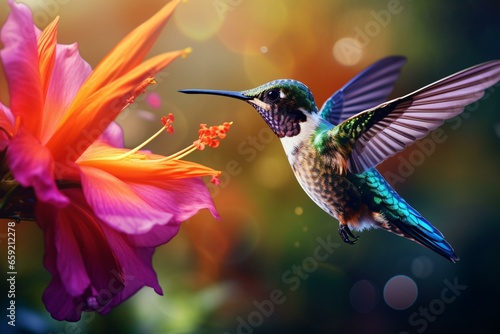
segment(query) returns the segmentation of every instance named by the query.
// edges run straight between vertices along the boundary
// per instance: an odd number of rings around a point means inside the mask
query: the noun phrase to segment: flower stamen
[[[161,119],[161,121],[164,126],[164,127],[169,134],[172,134],[174,131],[174,129],[172,125],[174,121],[174,117],[172,113],[169,113],[168,116],[163,116]]]
[[[165,158],[165,160],[176,159],[180,159],[193,152],[197,150],[203,150],[207,146],[214,148],[217,148],[219,145],[221,140],[225,138],[227,132],[232,124],[232,122],[224,122],[222,125],[209,127],[205,124],[200,124],[200,128],[198,131],[199,139],[194,141],[193,144],[178,152]]]
[[[154,163],[159,163],[170,160],[178,160],[197,150],[202,150],[207,146],[214,148],[218,147],[221,140],[225,138],[229,129],[233,122],[225,122],[221,125],[208,127],[207,124],[200,124],[200,128],[198,131],[199,138],[187,147],[173,154],[160,159],[145,159],[143,163],[147,162]],[[131,150],[113,159],[120,160],[128,158],[132,156],[137,159],[137,152],[163,132],[165,129],[170,135],[175,131],[172,125],[174,121],[174,117],[171,113],[167,116],[163,116],[161,120],[163,127],[143,143]],[[215,185],[219,185],[221,181],[220,181],[219,177],[222,173],[219,171],[212,175],[210,182]]]
[[[174,121],[174,117],[172,113],[169,113],[168,116],[164,116],[161,118],[161,122],[162,122],[164,126],[153,135],[141,144],[133,149],[116,158],[116,160],[121,160],[126,158],[134,154],[135,154],[141,149],[152,141],[158,136],[165,130],[169,133],[172,134],[174,130],[172,125]]]
[[[229,129],[232,122],[226,122],[221,125],[208,127],[206,124],[200,124],[200,130],[198,131],[199,139],[192,143],[199,150],[203,150],[207,146],[214,148],[218,147],[220,143],[219,139],[221,140],[225,138],[226,134]]]

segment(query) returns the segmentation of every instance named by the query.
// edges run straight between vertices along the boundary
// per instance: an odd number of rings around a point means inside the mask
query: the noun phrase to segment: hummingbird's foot
[[[338,231],[340,236],[345,243],[352,244],[356,244],[354,243],[358,240],[359,236],[355,236],[351,231],[348,225],[346,224],[339,224],[339,226]],[[355,240],[351,240],[352,237]]]

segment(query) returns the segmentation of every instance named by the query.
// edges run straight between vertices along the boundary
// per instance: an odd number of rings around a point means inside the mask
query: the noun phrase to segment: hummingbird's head
[[[298,81],[286,79],[272,81],[252,89],[240,92],[212,90],[181,90],[181,92],[191,94],[208,94],[226,96],[246,101],[256,109],[276,135],[281,138],[288,137],[293,137],[299,134],[301,130],[301,123],[306,122],[311,114],[318,112],[313,96],[308,87]]]

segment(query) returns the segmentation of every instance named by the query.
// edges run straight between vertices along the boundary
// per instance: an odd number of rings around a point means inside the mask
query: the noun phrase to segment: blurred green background
[[[35,223],[23,222],[17,226],[17,329],[19,333],[439,333],[470,333],[496,327],[500,296],[499,256],[500,178],[500,83],[491,88],[484,100],[467,108],[463,115],[442,125],[441,139],[425,146],[416,144],[378,167],[400,194],[442,232],[462,260],[455,265],[417,244],[379,230],[364,231],[355,247],[342,243],[337,233],[337,222],[313,204],[296,182],[280,144],[253,108],[239,101],[207,96],[189,96],[176,93],[181,88],[198,88],[244,90],[277,78],[291,78],[304,82],[314,94],[318,105],[366,66],[385,56],[399,54],[409,57],[391,97],[397,97],[477,63],[500,58],[500,3],[496,1],[431,1],[223,0],[190,0],[179,7],[150,54],[192,46],[193,52],[185,59],[178,60],[157,76],[158,84],[147,91],[161,96],[162,106],[158,110],[147,104],[145,95],[119,117],[128,148],[139,144],[160,127],[159,117],[170,112],[175,114],[175,136],[160,137],[148,147],[157,153],[171,154],[196,140],[199,123],[218,124],[228,120],[235,123],[218,149],[194,153],[187,158],[223,171],[220,187],[209,186],[222,219],[219,223],[205,211],[183,224],[178,236],[155,252],[154,263],[165,296],[159,296],[145,288],[106,316],[85,314],[79,323],[55,322],[45,310],[40,298],[51,277],[42,266],[43,237]],[[78,42],[81,55],[94,67],[121,38],[166,3],[158,0],[25,0],[33,10],[36,24],[42,28],[60,14],[59,43]],[[0,22],[4,22],[9,10],[4,0],[0,4]],[[0,232],[2,254],[6,254],[6,224]],[[3,102],[9,99],[2,73],[0,96]],[[9,330],[2,312],[2,332]],[[2,272],[6,272],[6,261],[0,260]],[[322,244],[335,244],[326,250]]]

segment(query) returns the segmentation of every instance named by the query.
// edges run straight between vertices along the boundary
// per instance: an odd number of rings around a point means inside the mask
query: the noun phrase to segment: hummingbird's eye
[[[275,101],[279,99],[280,97],[280,91],[278,89],[274,89],[267,92],[267,96],[271,101]]]

